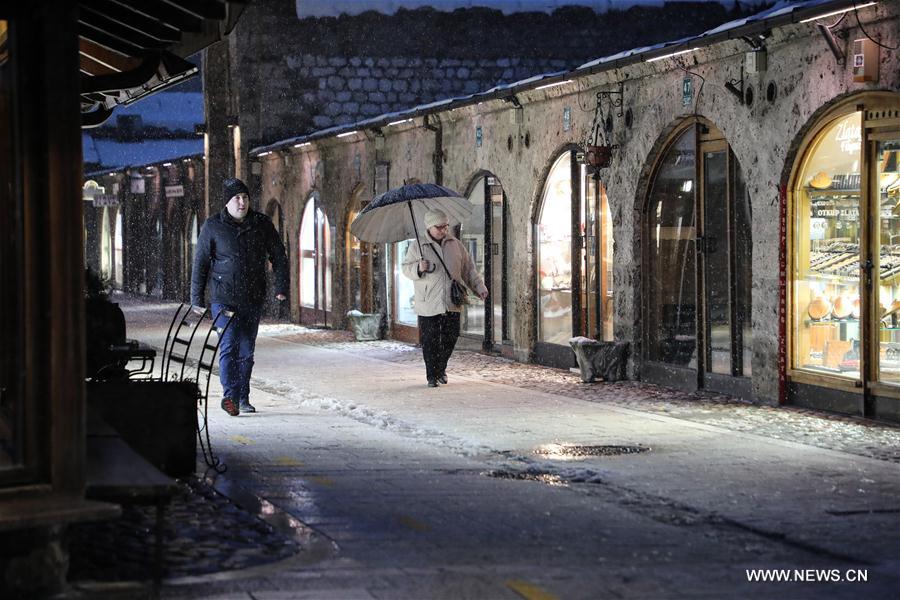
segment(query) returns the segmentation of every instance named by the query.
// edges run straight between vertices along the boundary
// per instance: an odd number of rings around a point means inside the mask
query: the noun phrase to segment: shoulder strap
[[[442,265],[449,278],[453,281],[454,279],[450,273],[440,254],[432,247],[432,250],[438,258]],[[433,246],[430,243],[429,246]]]

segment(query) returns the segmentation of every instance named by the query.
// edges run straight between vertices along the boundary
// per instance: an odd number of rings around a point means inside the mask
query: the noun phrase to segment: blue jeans
[[[252,309],[236,310],[231,322],[220,341],[219,350],[219,374],[224,396],[240,403],[249,402],[250,382],[254,360],[255,345],[262,309]],[[214,318],[227,306],[213,302],[211,309]],[[224,315],[217,320],[216,326],[224,325]]]

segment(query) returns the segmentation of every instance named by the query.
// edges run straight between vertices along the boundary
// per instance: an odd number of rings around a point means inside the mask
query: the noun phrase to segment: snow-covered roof
[[[385,14],[394,14],[400,9],[412,9],[427,7],[446,12],[464,8],[484,7],[501,11],[505,14],[524,12],[541,12],[550,13],[557,9],[568,6],[582,6],[591,8],[598,12],[605,12],[612,9],[623,9],[634,5],[655,6],[662,6],[666,0],[296,0],[296,11],[299,18],[314,17],[337,16],[342,14],[355,15],[368,11],[373,11]],[[730,7],[734,5],[734,0],[704,0],[721,3]]]
[[[159,127],[174,131],[181,130],[193,132],[195,125],[205,123],[204,108],[204,101],[202,92],[165,92],[155,94],[131,105],[119,107],[114,113],[115,117],[123,115],[140,115],[144,125]]]
[[[762,30],[796,22],[835,10],[853,8],[859,0],[781,0],[768,9],[747,17],[725,23],[698,35],[623,51],[613,55],[596,59],[571,70],[537,75],[508,84],[502,84],[488,90],[464,96],[449,98],[399,111],[384,114],[357,122],[333,127],[286,139],[250,150],[250,155],[263,155],[283,147],[309,142],[360,129],[384,126],[390,123],[494,99],[510,99],[517,93],[537,88],[543,85],[593,73],[610,70],[641,61],[661,58],[673,52],[707,46],[731,39],[738,39],[757,29]],[[386,0],[382,4],[392,5],[397,3]],[[332,0],[332,4],[341,4],[341,0]]]
[[[148,140],[137,142],[122,142],[114,140],[101,138],[95,138],[84,132],[82,136],[83,148],[83,159],[85,163],[100,164],[99,171],[109,171],[179,159],[187,156],[202,155],[204,148],[203,138],[196,138],[157,140]]]

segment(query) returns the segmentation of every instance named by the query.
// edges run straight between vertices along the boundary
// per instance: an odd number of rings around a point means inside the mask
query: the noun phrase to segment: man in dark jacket
[[[203,306],[207,281],[211,282],[210,289],[211,310],[215,319],[223,310],[234,311],[234,317],[220,342],[219,351],[219,368],[223,394],[221,406],[229,415],[236,416],[242,412],[257,412],[249,401],[249,388],[259,323],[266,295],[267,279],[267,259],[273,264],[275,296],[280,302],[286,299],[289,283],[288,263],[283,244],[271,220],[266,216],[250,208],[248,188],[241,180],[231,178],[223,182],[223,196],[226,204],[223,210],[207,219],[200,232],[194,256],[191,291],[191,303],[195,306]]]

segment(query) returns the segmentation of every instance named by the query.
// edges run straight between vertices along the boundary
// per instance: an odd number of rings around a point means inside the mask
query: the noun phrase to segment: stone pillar
[[[234,163],[231,125],[237,124],[231,113],[232,102],[231,97],[229,69],[230,53],[227,40],[210,46],[203,52],[202,69],[206,120],[205,167],[204,177],[205,187],[205,211],[207,215],[215,214],[225,205],[220,196],[221,182],[234,174]]]

